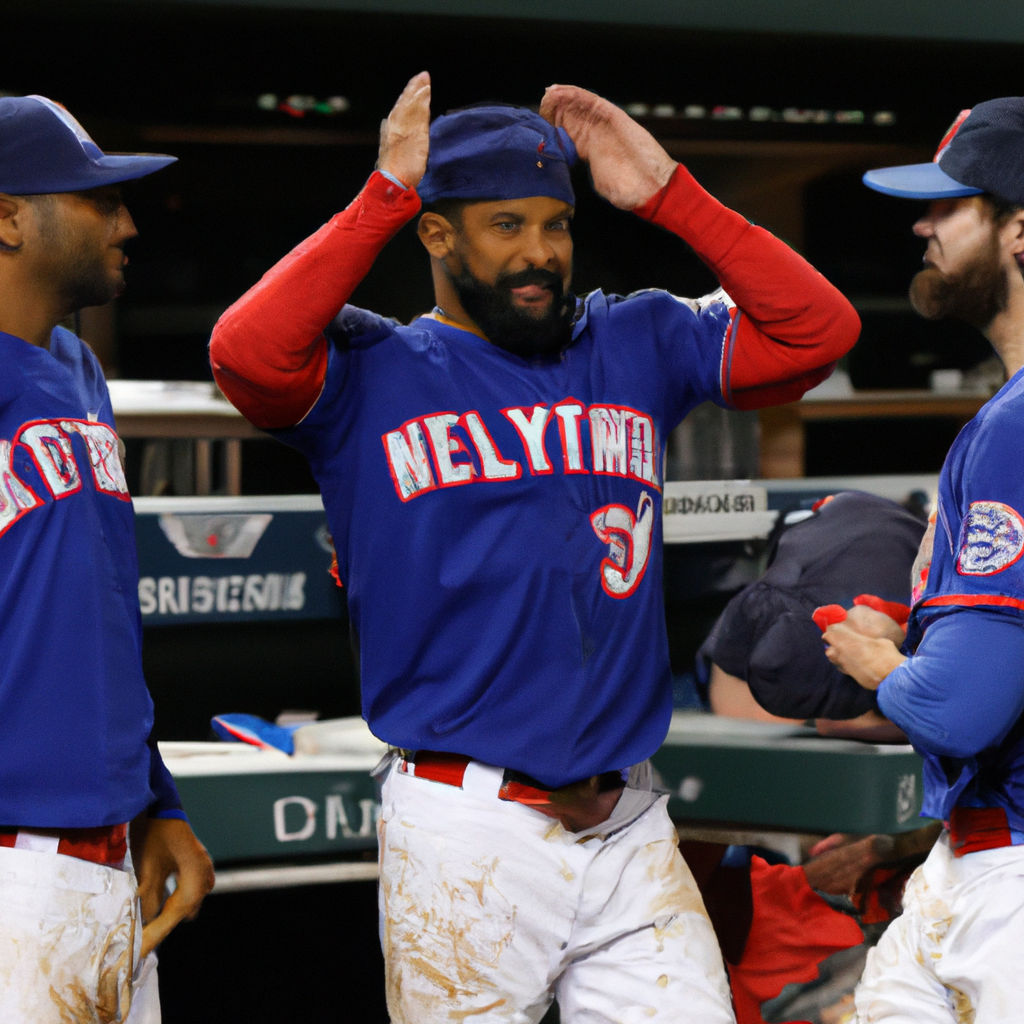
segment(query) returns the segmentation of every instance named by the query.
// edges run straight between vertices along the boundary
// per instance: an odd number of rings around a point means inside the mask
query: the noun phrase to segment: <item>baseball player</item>
[[[987,101],[960,115],[940,145],[934,163],[868,171],[865,184],[887,194],[931,201],[913,230],[927,242],[923,268],[911,283],[910,298],[917,311],[931,320],[950,315],[974,325],[989,339],[1005,366],[1009,381],[956,438],[940,474],[936,522],[925,538],[915,573],[915,593],[904,656],[892,638],[867,638],[844,622],[825,631],[830,659],[867,689],[876,690],[880,710],[904,731],[924,758],[924,815],[944,820],[948,828],[906,886],[903,915],[892,924],[870,957],[855,999],[860,1022],[991,1024],[1019,1019],[1024,996],[1019,960],[1024,943],[1024,745],[1024,468],[1020,442],[1024,413],[1024,97]]]
[[[222,389],[248,418],[306,454],[321,487],[358,645],[364,714],[374,733],[398,749],[383,787],[380,896],[389,1009],[394,1022],[539,1020],[556,994],[564,1021],[733,1021],[728,988],[714,935],[646,761],[664,740],[671,712],[671,685],[661,589],[661,478],[665,438],[689,409],[705,399],[744,408],[793,399],[825,376],[858,336],[858,318],[842,296],[788,247],[715,201],[637,124],[615,106],[579,88],[551,87],[538,114],[508,105],[469,108],[429,121],[429,76],[413,77],[383,127],[378,169],[352,204],[289,254],[221,318],[211,341],[211,362]],[[714,269],[728,293],[691,302],[654,289],[625,298],[595,292],[582,302],[571,295],[573,193],[568,169],[577,156],[588,163],[596,190],[613,203],[678,234]],[[389,238],[422,209],[417,231],[430,257],[437,306],[407,327],[345,303]]]
[[[174,158],[151,155],[104,155],[64,108],[39,95],[0,100],[0,512],[0,1021],[40,1024],[125,1021],[158,1024],[160,1016],[152,949],[183,917],[194,913],[212,884],[212,864],[187,823],[175,787],[152,738],[153,709],[143,676],[133,517],[108,392],[98,361],[83,341],[56,324],[79,308],[108,302],[123,289],[124,243],[137,233],[116,184],[163,168]],[[160,911],[165,882],[176,871],[179,886]]]

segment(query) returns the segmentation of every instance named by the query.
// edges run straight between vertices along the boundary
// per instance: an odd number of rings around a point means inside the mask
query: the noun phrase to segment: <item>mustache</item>
[[[562,277],[552,272],[539,268],[530,267],[518,272],[501,275],[495,280],[495,287],[508,293],[517,288],[534,285],[546,288],[557,298],[563,293]]]

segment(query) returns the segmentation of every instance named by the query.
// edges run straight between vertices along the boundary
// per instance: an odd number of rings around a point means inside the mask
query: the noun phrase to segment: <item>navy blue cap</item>
[[[416,189],[423,202],[430,203],[440,199],[493,200],[547,196],[574,205],[575,199],[570,179],[570,168],[577,159],[575,147],[564,129],[556,128],[527,108],[507,106],[479,106],[436,117],[430,128],[430,148],[426,173]]]
[[[43,96],[31,95],[22,97],[0,97],[0,192],[12,195],[44,194],[81,191],[143,177],[172,163],[178,158],[156,154],[104,154],[66,109]]]
[[[988,193],[1004,201],[1024,206],[1024,97],[1005,97],[984,102],[961,112],[943,138],[932,162],[867,171],[863,178],[865,184],[876,191],[895,196],[919,199],[949,198]]]

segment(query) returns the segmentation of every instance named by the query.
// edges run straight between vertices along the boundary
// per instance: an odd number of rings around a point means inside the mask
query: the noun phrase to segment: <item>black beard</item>
[[[460,274],[449,276],[463,307],[491,343],[523,359],[555,356],[570,344],[576,312],[576,296],[564,290],[561,277],[551,272],[536,267],[499,277],[494,285],[483,283],[464,267]],[[511,293],[512,289],[536,284],[551,290],[552,300],[546,312],[539,316],[515,305]]]
[[[948,317],[962,321],[983,331],[1008,307],[1009,283],[1005,272],[1000,264],[998,242],[993,237],[992,245],[969,267],[957,275],[947,275],[930,265],[913,277],[909,294],[912,307],[923,317],[932,321]]]

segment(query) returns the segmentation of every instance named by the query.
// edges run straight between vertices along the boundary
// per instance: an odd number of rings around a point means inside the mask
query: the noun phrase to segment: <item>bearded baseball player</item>
[[[665,738],[671,711],[670,672],[662,602],[660,501],[665,438],[687,411],[707,398],[740,409],[794,399],[826,376],[859,334],[857,314],[829,284],[788,247],[715,201],[637,124],[612,104],[580,88],[552,86],[537,113],[507,105],[469,108],[429,121],[430,76],[413,77],[383,127],[378,168],[353,203],[288,255],[221,318],[210,343],[219,385],[248,418],[306,454],[321,487],[358,646],[365,717],[374,733],[398,749],[383,787],[380,899],[389,1009],[393,1022],[538,1021],[556,995],[564,1021],[733,1021],[728,988],[717,943],[646,760]],[[582,301],[571,294],[573,193],[568,169],[577,156],[588,163],[595,187],[608,201],[678,234],[712,267],[727,292],[693,302],[654,289],[625,298],[595,292]],[[389,238],[422,209],[417,228],[430,259],[437,307],[406,326],[345,304]]]
[[[891,638],[863,636],[846,621],[824,632],[830,659],[876,694],[880,709],[905,732],[924,759],[925,798],[922,814],[946,821],[947,828],[924,864],[912,875],[903,898],[904,910],[872,952],[855,999],[861,1024],[992,1024],[1020,1019],[1024,996],[1020,957],[1024,944],[1024,520],[1024,461],[1021,446],[1024,400],[1024,97],[987,101],[961,114],[941,143],[933,163],[870,171],[864,183],[882,193],[931,201],[913,231],[927,242],[923,266],[909,292],[915,309],[926,318],[956,317],[980,329],[1004,363],[1009,381],[960,433],[947,457],[940,476],[937,515],[924,540],[914,574],[914,602],[904,655]]]
[[[134,1024],[160,1024],[153,949],[183,917],[193,914],[213,881],[211,861],[187,824],[175,786],[152,739],[153,707],[143,676],[133,513],[120,458],[110,401],[100,364],[86,345],[57,323],[82,307],[107,303],[123,289],[124,244],[137,233],[116,184],[157,171],[175,158],[151,155],[104,155],[64,108],[39,95],[0,100],[0,455],[0,1021],[39,1024],[130,1021]],[[168,874],[177,873],[178,888],[159,911]]]

